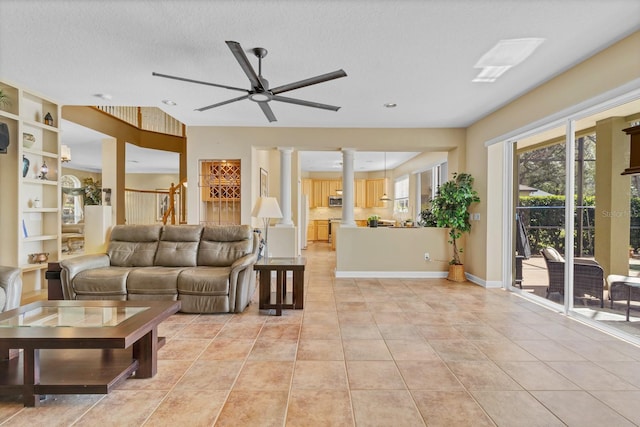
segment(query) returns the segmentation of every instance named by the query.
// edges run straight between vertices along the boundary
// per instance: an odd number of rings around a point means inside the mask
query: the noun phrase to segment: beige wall
[[[391,277],[446,277],[448,269],[448,262],[451,257],[451,250],[448,242],[448,229],[440,228],[394,228],[380,227],[376,228],[360,227],[340,227],[337,233],[337,245],[336,275],[346,277],[355,273],[361,277],[378,277],[387,274]],[[424,261],[424,252],[428,252],[432,260]]]
[[[125,177],[125,187],[130,189],[141,190],[169,190],[171,184],[179,184],[179,174],[127,174]]]
[[[489,282],[501,280],[502,221],[502,149],[484,147],[485,142],[492,139],[513,131],[558,112],[594,98],[603,93],[640,79],[640,32],[635,33],[519,98],[492,114],[470,126],[467,130],[466,159],[466,171],[472,174],[476,180],[475,186],[482,201],[473,210],[481,214],[481,221],[474,223],[474,227],[467,241],[465,268],[468,272]]]
[[[296,150],[339,149],[343,147],[354,147],[360,150],[388,150],[391,143],[395,151],[436,151],[440,152],[453,151],[460,154],[463,150],[465,133],[464,129],[382,129],[320,128],[257,128],[235,127],[187,127],[188,144],[187,167],[188,181],[195,184],[188,187],[188,223],[196,223],[198,219],[198,167],[200,159],[242,159],[242,181],[252,183],[251,191],[243,191],[241,198],[241,222],[247,224],[255,224],[250,215],[253,205],[259,194],[259,167],[269,170],[269,191],[272,196],[279,197],[279,183],[280,157],[276,147],[292,147]],[[295,150],[292,168],[292,190],[296,191],[299,175]],[[292,196],[292,219],[297,219],[297,198]]]

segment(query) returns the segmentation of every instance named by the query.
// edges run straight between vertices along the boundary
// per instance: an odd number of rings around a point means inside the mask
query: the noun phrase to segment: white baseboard
[[[500,281],[487,281],[471,274],[469,273],[465,273],[467,280],[486,288],[502,288],[504,284]]]
[[[335,270],[335,278],[446,278],[449,272],[441,272],[433,271],[429,272],[423,271],[341,271]]]

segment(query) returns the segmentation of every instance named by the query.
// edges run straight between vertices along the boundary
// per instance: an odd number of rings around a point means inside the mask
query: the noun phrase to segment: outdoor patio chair
[[[601,266],[595,260],[578,259],[574,259],[574,298],[582,298],[586,295],[600,299],[600,308],[604,307],[604,272]],[[549,285],[547,289],[546,295],[547,299],[551,293],[558,292],[564,296],[564,271],[565,261],[563,257],[553,248],[548,247],[540,251],[545,260],[547,268],[549,281]]]
[[[624,285],[624,282],[628,281],[637,283],[640,279],[640,277],[632,277],[617,275],[610,275],[606,278],[609,285],[609,291],[610,307],[614,309],[614,301],[620,301],[627,302],[628,298],[631,301],[640,301],[640,288]]]

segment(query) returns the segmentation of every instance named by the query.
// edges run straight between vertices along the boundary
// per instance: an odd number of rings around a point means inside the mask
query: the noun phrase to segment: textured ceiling
[[[16,83],[68,105],[93,105],[106,103],[92,95],[103,92],[112,95],[111,105],[157,106],[188,125],[318,127],[465,127],[640,28],[640,0],[414,0],[270,0],[215,1],[193,0],[111,0],[0,0],[0,80]],[[273,87],[343,68],[349,76],[285,94],[289,96],[343,107],[337,112],[275,102],[269,103],[279,121],[269,124],[256,104],[248,99],[200,113],[194,109],[239,96],[240,92],[154,77],[152,71],[249,89],[248,80],[224,42],[235,39],[246,50],[260,46],[270,51],[263,62],[263,74]],[[527,60],[511,69],[495,83],[471,83],[479,70],[472,68],[478,59],[501,39],[540,37],[546,40]],[[178,104],[172,108],[163,104],[162,99],[171,99]],[[382,107],[387,101],[399,104],[393,110]],[[257,59],[247,52],[250,61],[257,68]]]

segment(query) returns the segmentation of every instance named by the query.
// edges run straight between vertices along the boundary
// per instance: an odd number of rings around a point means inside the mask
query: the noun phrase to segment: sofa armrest
[[[594,260],[581,258],[574,258],[574,265],[580,264],[581,265],[589,265],[600,266],[598,262]]]
[[[236,274],[247,267],[251,266],[257,262],[257,254],[253,253],[244,256],[236,260],[231,266],[231,274]]]
[[[257,260],[257,253],[253,252],[238,259],[231,265],[230,278],[230,291],[229,300],[231,312],[241,312],[249,301],[253,292],[252,285],[255,285],[255,281],[252,282],[253,272],[253,266]]]
[[[62,286],[63,296],[65,300],[70,299],[75,299],[75,292],[73,291],[72,282],[74,277],[82,271],[110,266],[110,257],[106,254],[91,254],[67,259],[60,261],[60,265],[61,269],[60,276]]]
[[[4,291],[6,295],[6,301],[4,304],[4,308],[0,303],[0,312],[10,310],[19,307],[20,305],[22,289],[21,270],[19,268],[4,266],[0,266],[0,286]]]

